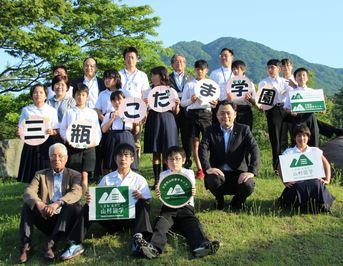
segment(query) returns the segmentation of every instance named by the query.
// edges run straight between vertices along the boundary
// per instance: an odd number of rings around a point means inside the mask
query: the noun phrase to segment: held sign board
[[[127,123],[138,123],[143,120],[146,115],[147,111],[147,109],[146,105],[142,99],[134,97],[127,97],[129,98],[125,98],[121,104],[118,109],[119,117],[125,121]]]
[[[49,122],[47,118],[38,116],[31,116],[27,119],[23,120],[19,126],[19,134],[21,139],[27,144],[32,146],[36,146],[41,144],[45,142],[48,138],[50,136],[46,133],[49,126]]]
[[[162,178],[159,182],[160,200],[167,206],[173,208],[180,208],[188,203],[192,196],[192,191],[193,185],[191,181],[187,176],[180,173],[170,173]]]
[[[237,104],[241,104],[246,102],[245,97],[246,93],[251,93],[253,92],[253,88],[252,83],[247,77],[243,76],[236,76],[231,78],[228,82],[226,87],[227,93],[231,93],[233,98],[233,101]]]
[[[218,99],[220,95],[220,88],[218,84],[214,81],[209,79],[204,79],[197,82],[194,89],[195,94],[201,102],[205,103],[209,103],[212,101],[218,100]]]
[[[259,89],[256,94],[256,105],[260,108],[261,108],[265,111],[270,109],[273,108],[276,102],[277,91],[276,88],[269,86],[264,86],[260,88]]]
[[[319,179],[326,176],[325,174],[320,151],[312,151],[314,152],[302,153],[291,154],[285,155],[280,155],[279,157],[281,169],[282,174],[283,182],[294,182],[303,180],[314,179]]]
[[[175,100],[178,99],[178,95],[176,91],[172,88],[168,86],[156,86],[150,91],[147,100],[148,98],[148,104],[151,109],[157,112],[164,112],[172,110],[172,109],[175,105]]]
[[[310,89],[312,90],[291,90],[290,89],[289,94],[291,105],[291,112],[302,113],[322,112],[326,110],[325,104],[324,93],[322,89],[318,89],[314,90]]]
[[[136,200],[132,196],[132,190],[130,190],[128,186],[115,187],[111,186],[106,186],[104,187],[90,187],[89,192],[92,197],[92,201],[89,206],[89,220],[106,220],[129,219],[135,219],[135,206]]]
[[[68,143],[73,147],[79,149],[87,149],[96,146],[96,135],[97,133],[95,128],[96,128],[92,121],[88,120],[79,120],[81,121],[76,121],[69,125],[67,129],[66,136]]]

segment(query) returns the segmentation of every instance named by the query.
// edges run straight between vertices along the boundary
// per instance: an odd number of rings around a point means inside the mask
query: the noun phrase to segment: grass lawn
[[[330,214],[323,214],[317,215],[292,213],[280,210],[275,204],[276,200],[283,190],[283,185],[277,176],[273,176],[270,164],[270,151],[266,150],[262,153],[262,168],[259,175],[256,179],[256,187],[254,192],[247,202],[248,210],[240,212],[233,212],[228,209],[228,203],[231,197],[226,197],[226,208],[222,211],[214,210],[214,198],[204,187],[203,182],[197,180],[197,193],[195,205],[197,215],[210,239],[217,239],[221,241],[221,246],[218,252],[214,255],[199,259],[191,260],[187,244],[181,236],[171,233],[169,237],[169,241],[165,251],[160,258],[153,260],[138,259],[130,257],[130,244],[131,232],[124,232],[110,236],[99,226],[93,225],[84,244],[86,250],[84,254],[68,262],[63,263],[57,260],[56,264],[91,265],[184,265],[190,264],[196,265],[343,265],[343,189],[337,180],[327,187],[336,198]],[[0,182],[0,265],[8,265],[15,264],[18,255],[19,235],[18,229],[24,184],[13,181]],[[46,240],[45,236],[36,229],[33,238],[34,252],[27,264],[31,265],[46,264],[41,255],[41,250]],[[143,154],[141,164],[141,172],[147,177],[149,184],[153,183],[150,156]],[[160,204],[153,192],[154,198],[151,217],[152,223],[159,212]],[[62,250],[65,242],[58,244],[57,256]]]

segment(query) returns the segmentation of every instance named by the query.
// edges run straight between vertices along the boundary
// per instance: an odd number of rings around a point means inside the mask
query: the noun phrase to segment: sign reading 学
[[[258,107],[263,109],[264,110],[268,110],[272,108],[275,104],[275,100],[277,93],[276,89],[274,87],[264,86],[260,88],[259,89],[256,94],[256,100],[257,98],[256,104]]]
[[[23,120],[19,126],[19,134],[21,139],[27,144],[32,146],[36,146],[41,144],[43,143],[48,139],[49,135],[46,133],[49,126],[49,119],[44,117],[36,116],[31,116],[27,119]]]
[[[281,169],[282,174],[283,182],[294,182],[302,180],[314,179],[318,179],[324,177],[325,175],[324,169],[322,161],[321,156],[322,155],[320,151],[315,151],[311,152],[305,153],[300,153],[285,155],[280,155],[279,157]]]
[[[178,173],[179,174],[174,173],[170,173],[161,179],[159,183],[160,196],[160,200],[167,206],[173,208],[178,208],[183,206],[187,204],[192,196],[192,189],[193,185],[190,179],[185,175]]]
[[[312,90],[297,90],[289,91],[289,95],[291,104],[291,108],[292,112],[301,113],[322,112],[326,110],[325,104],[324,93],[322,89]]]
[[[226,89],[229,94],[230,91],[233,97],[233,101],[238,104],[246,102],[245,99],[245,95],[248,93],[252,93],[253,91],[253,87],[252,83],[247,77],[243,76],[234,76],[228,81]]]
[[[150,91],[147,100],[148,98],[148,104],[151,109],[157,112],[164,112],[172,110],[172,109],[175,105],[175,101],[178,99],[178,95],[176,91],[172,88],[167,86],[156,86]]]
[[[106,187],[93,187],[89,188],[89,192],[93,199],[89,206],[89,220],[104,220],[127,219],[135,219],[135,204],[136,200],[132,196],[132,192],[128,186],[115,187],[110,186]]]
[[[72,147],[80,149],[87,149],[96,145],[96,135],[97,133],[95,128],[96,128],[92,121],[88,120],[83,120],[79,121],[76,121],[70,125],[67,129],[66,136],[68,142]]]
[[[147,109],[146,105],[142,99],[134,97],[127,97],[129,98],[125,98],[119,107],[118,112],[120,117],[127,123],[138,123],[143,120],[146,115],[146,111]]]
[[[209,103],[212,101],[218,100],[218,99],[220,95],[220,88],[218,84],[214,81],[209,79],[204,79],[197,82],[194,89],[195,93],[195,94],[199,99],[201,101],[205,103]]]

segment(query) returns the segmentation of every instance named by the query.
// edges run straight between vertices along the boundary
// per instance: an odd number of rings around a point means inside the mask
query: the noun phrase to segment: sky
[[[307,61],[337,68],[343,68],[343,17],[342,13],[343,7],[343,0],[316,1],[304,0],[275,1],[269,0],[247,0],[243,1],[219,0],[123,0],[119,3],[131,6],[142,5],[150,5],[154,10],[153,16],[160,16],[161,24],[156,30],[158,35],[155,39],[163,42],[164,47],[168,47],[180,41],[199,41],[205,44],[209,43],[221,37],[230,37],[241,38],[263,44],[275,50],[288,52],[299,56]],[[0,52],[0,70],[4,68],[7,62],[11,62],[11,59]]]

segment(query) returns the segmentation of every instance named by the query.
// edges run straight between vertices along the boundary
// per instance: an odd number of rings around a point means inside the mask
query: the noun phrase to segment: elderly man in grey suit
[[[20,229],[20,235],[21,245],[18,263],[25,263],[28,258],[28,253],[32,250],[31,239],[32,230],[34,225],[48,236],[48,241],[44,249],[44,258],[51,260],[55,258],[54,251],[54,247],[56,242],[71,229],[77,217],[81,210],[80,200],[82,195],[82,189],[80,184],[81,180],[81,174],[74,170],[65,167],[68,158],[67,149],[63,144],[57,143],[49,147],[49,155],[51,168],[38,171],[31,182],[25,190],[23,197],[24,203],[21,214]]]
[[[199,158],[205,174],[205,187],[210,190],[212,194],[216,197],[217,203],[217,209],[224,209],[224,195],[234,195],[230,204],[232,209],[237,209],[242,208],[248,196],[253,192],[254,186],[254,182],[253,178],[257,173],[260,162],[260,154],[258,146],[248,126],[234,122],[236,115],[236,105],[228,101],[224,101],[220,103],[217,113],[217,117],[220,124],[218,124],[208,127],[204,136],[201,141],[199,149]]]

